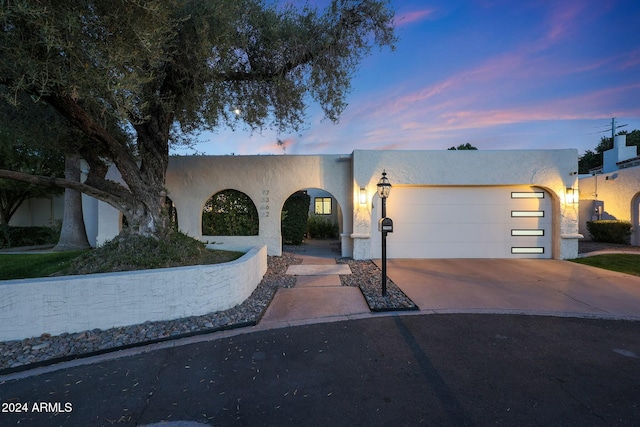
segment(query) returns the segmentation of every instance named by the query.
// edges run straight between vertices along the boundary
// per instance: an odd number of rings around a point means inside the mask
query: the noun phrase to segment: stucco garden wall
[[[3,307],[0,311],[0,341],[22,339],[48,333],[53,335],[137,324],[147,321],[159,321],[206,314],[231,308],[247,299],[260,282],[267,269],[266,246],[252,249],[237,260],[223,264],[127,272],[50,278],[0,281],[0,297]]]
[[[630,221],[633,225],[633,232],[631,238],[631,244],[640,246],[640,221],[639,217],[640,191],[640,167],[636,166],[631,168],[623,169],[580,179],[580,203],[581,207],[580,232],[589,237],[585,222],[595,219],[594,208],[598,205],[603,205],[603,210],[600,219],[613,219]]]
[[[553,258],[564,259],[577,257],[577,241],[581,236],[578,231],[578,203],[565,203],[566,187],[578,188],[577,168],[578,154],[574,149],[561,150],[455,151],[372,151],[356,150],[353,154],[353,199],[361,187],[366,188],[368,204],[355,204],[353,219],[354,259],[367,259],[371,257],[371,232],[377,232],[377,218],[372,220],[372,203],[376,198],[376,185],[384,169],[393,186],[486,186],[531,185],[542,187],[553,196]],[[392,203],[392,194],[389,203]]]
[[[350,212],[353,206],[351,187],[351,156],[334,155],[312,156],[206,156],[172,157],[168,167],[166,185],[170,197],[176,205],[180,230],[190,235],[215,244],[218,249],[240,249],[259,244],[268,245],[268,255],[280,255],[282,243],[281,234],[281,212],[285,201],[294,192],[309,188],[316,188],[324,190],[332,194],[339,204],[343,212]],[[202,208],[208,199],[216,193],[227,189],[238,190],[248,195],[256,206],[259,216],[259,235],[236,237],[202,236],[201,223]],[[344,215],[341,228],[346,231],[347,240],[352,228],[350,215]],[[349,251],[349,241],[343,243],[343,251]]]

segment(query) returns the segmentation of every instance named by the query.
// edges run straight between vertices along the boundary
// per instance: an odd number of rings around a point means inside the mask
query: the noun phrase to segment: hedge
[[[319,239],[334,239],[338,237],[339,228],[337,223],[329,220],[328,219],[318,215],[310,215],[308,221],[307,226],[308,234],[310,238]]]
[[[307,221],[309,214],[310,200],[310,196],[303,192],[297,192],[290,196],[285,202],[283,207],[281,228],[283,244],[298,245],[302,244],[307,227]]]
[[[597,242],[601,242],[621,244],[630,244],[630,237],[632,230],[632,225],[630,221],[612,220],[598,220],[596,221],[588,221],[586,225],[593,241]]]
[[[55,244],[58,242],[60,233],[60,227],[20,227],[4,225],[0,225],[0,248],[42,245],[49,244]]]

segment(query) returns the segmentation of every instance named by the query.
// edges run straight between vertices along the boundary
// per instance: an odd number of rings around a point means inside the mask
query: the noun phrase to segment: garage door
[[[392,258],[551,258],[552,203],[549,193],[537,187],[403,187],[394,186],[387,202],[387,216],[394,221],[394,232],[387,235],[387,257]],[[376,227],[380,215],[378,199],[374,204],[374,230],[372,234],[372,256],[378,259],[381,255],[381,237]]]

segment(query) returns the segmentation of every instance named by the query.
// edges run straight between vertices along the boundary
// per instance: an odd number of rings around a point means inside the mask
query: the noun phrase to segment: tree
[[[74,189],[66,188],[64,196],[64,207],[63,220],[58,244],[54,248],[55,251],[64,251],[86,249],[90,247],[88,240],[83,216],[82,199],[81,193]],[[65,179],[80,183],[81,177],[81,170],[80,166],[81,162],[79,155],[72,153],[65,154]]]
[[[599,144],[595,149],[595,152],[591,150],[586,150],[584,154],[579,159],[579,173],[589,173],[589,170],[596,168],[603,165],[603,154],[604,152],[613,148],[613,141],[611,137],[602,137]],[[640,130],[634,130],[630,132],[624,131],[619,132],[617,135],[626,135],[626,145],[640,147]]]
[[[86,182],[33,176],[6,170],[0,171],[0,176],[45,185],[72,188],[104,201],[123,212],[132,233],[159,236],[169,229],[165,208],[166,192],[164,185],[170,144],[188,138],[196,130],[243,123],[252,130],[268,126],[280,129],[299,129],[304,122],[305,107],[309,102],[318,101],[329,120],[336,121],[346,106],[345,100],[351,76],[361,59],[374,46],[394,48],[393,14],[384,0],[334,0],[324,13],[308,6],[299,10],[291,6],[266,5],[260,0],[219,0],[212,2],[189,0],[78,0],[73,2],[16,0],[0,5],[0,84],[10,88],[6,101],[15,102],[14,94],[27,93],[50,104],[87,136],[77,152],[88,162],[90,169]],[[109,164],[116,165],[125,185],[105,179]],[[131,133],[132,139],[121,138],[111,125]]]
[[[6,104],[0,104],[0,168],[51,177],[60,177],[63,173],[64,156],[55,146],[55,141],[59,139],[60,133],[55,120],[55,111],[42,105],[31,104],[21,112]],[[0,224],[8,224],[12,217],[25,200],[33,198],[47,197],[58,192],[49,188],[45,188],[32,184],[12,180],[0,179]],[[43,143],[47,139],[51,146]]]
[[[478,150],[477,148],[469,143],[465,143],[467,144],[462,144],[456,147],[454,146],[453,146],[447,149],[449,150]]]

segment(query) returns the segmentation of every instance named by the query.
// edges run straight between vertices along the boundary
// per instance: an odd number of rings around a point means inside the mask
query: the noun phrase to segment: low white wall
[[[48,333],[52,335],[76,332],[98,328],[102,329],[200,315],[231,308],[247,299],[260,282],[267,269],[267,246],[250,249],[243,257],[232,262],[221,264],[102,274],[35,279],[25,279],[0,282],[0,299],[2,306],[0,313],[0,341],[22,339]]]

